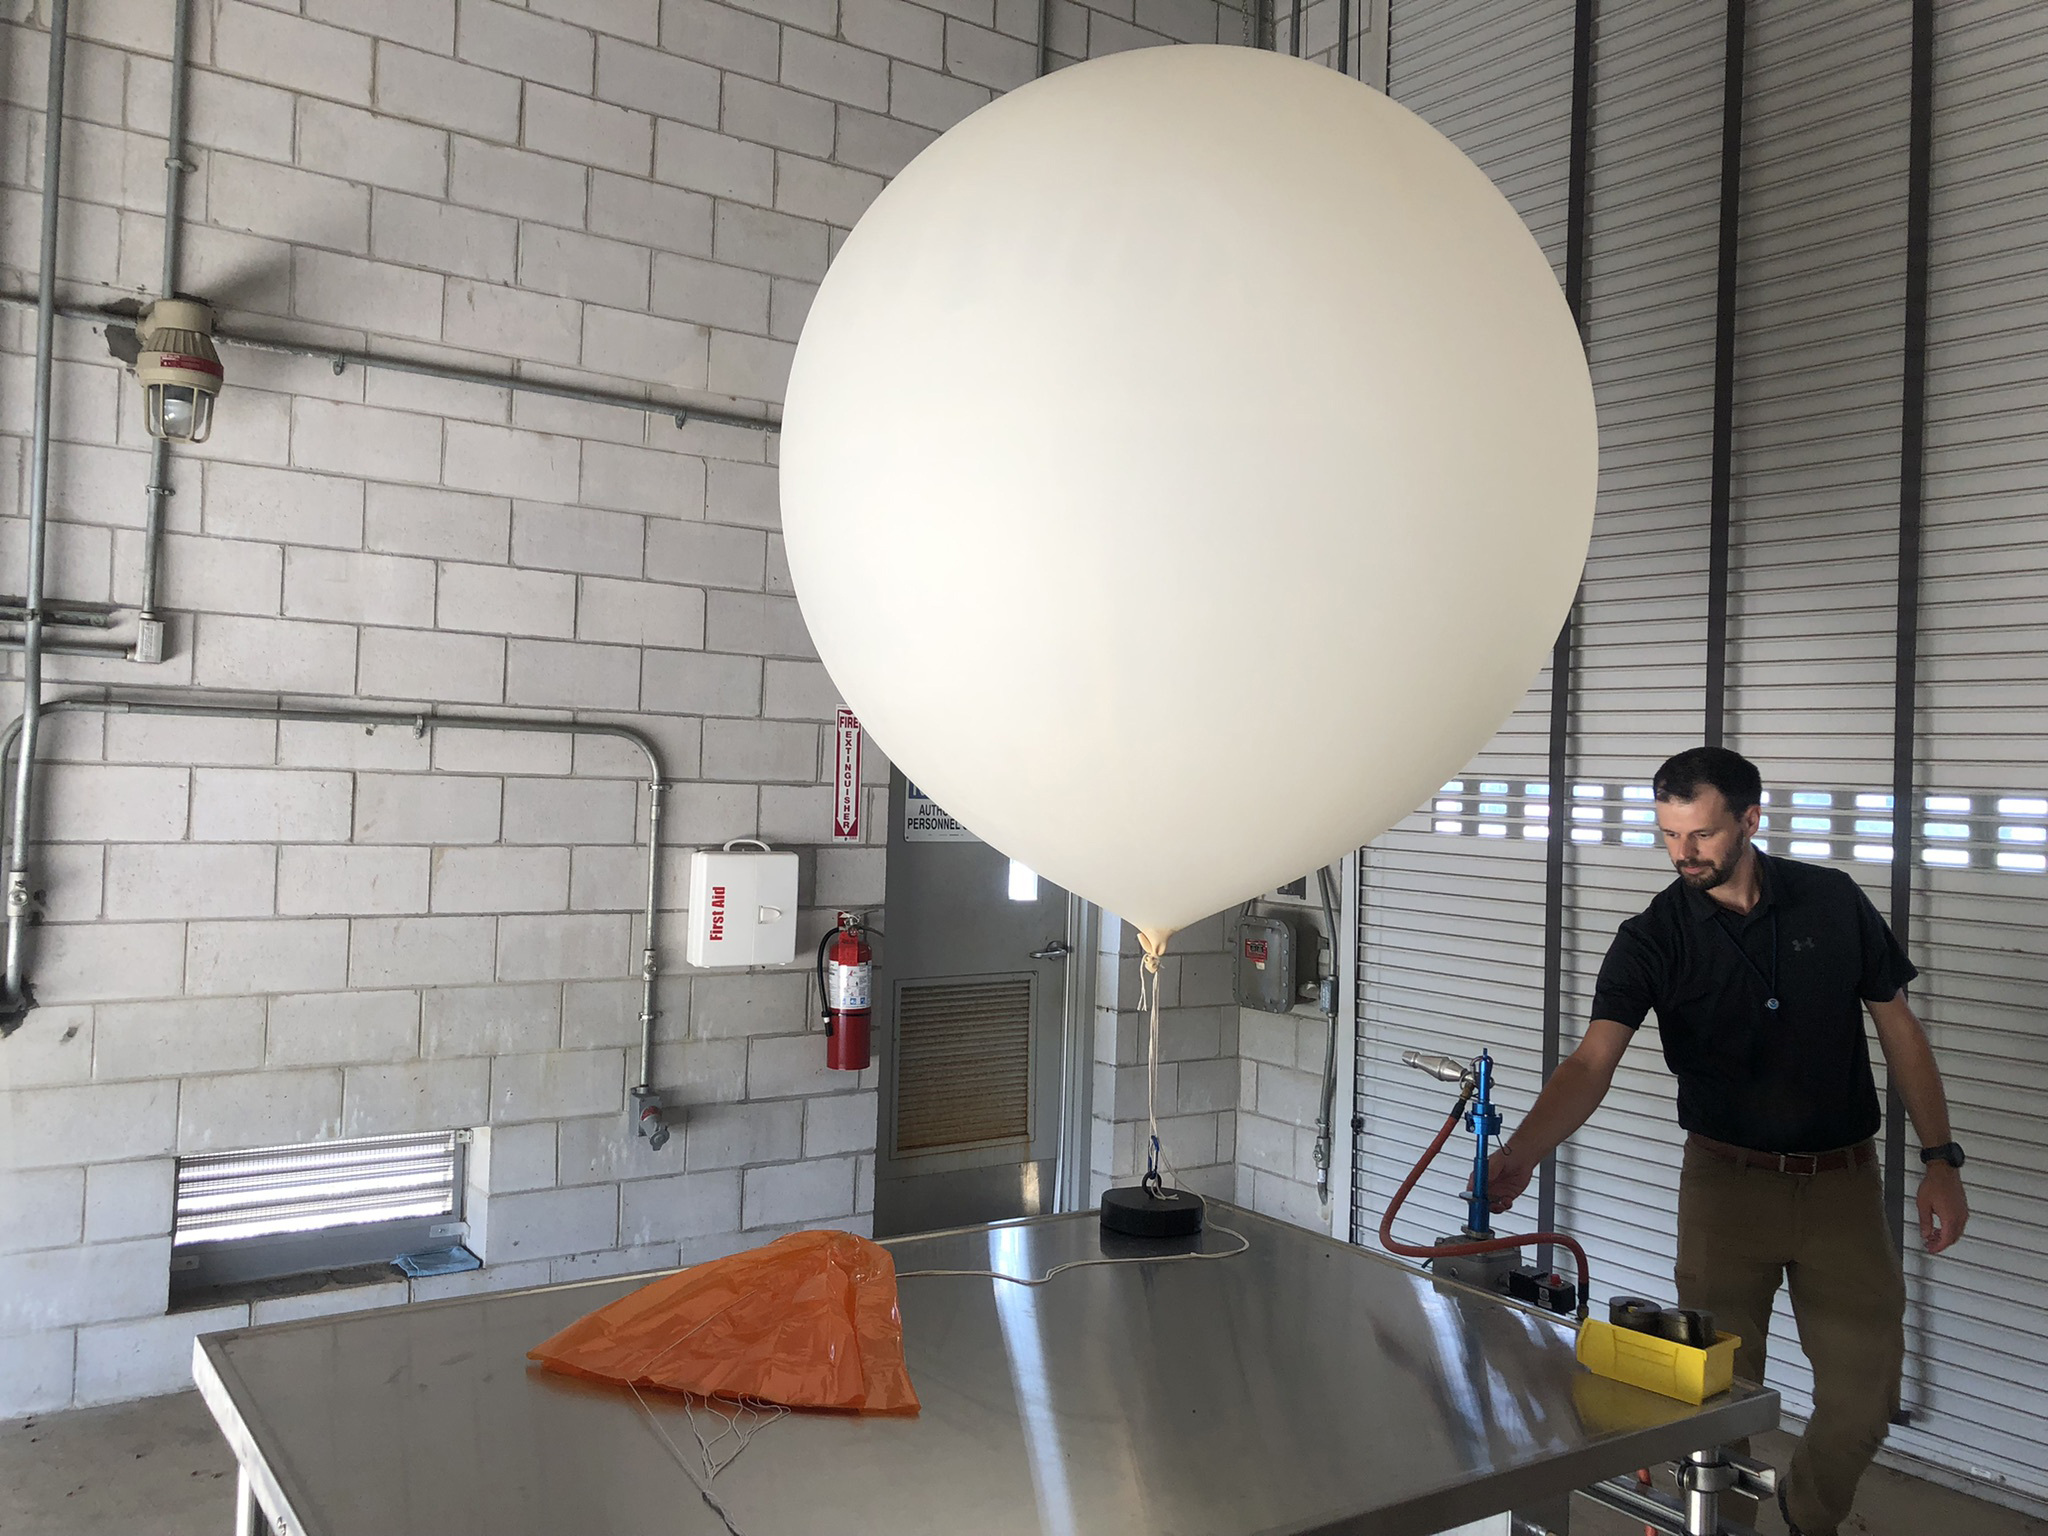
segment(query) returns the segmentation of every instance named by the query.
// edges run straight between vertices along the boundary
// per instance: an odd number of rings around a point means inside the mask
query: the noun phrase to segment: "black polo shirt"
[[[1634,1028],[1655,1008],[1667,1063],[1678,1079],[1677,1108],[1681,1127],[1720,1141],[1769,1152],[1816,1152],[1850,1145],[1876,1134],[1881,1120],[1861,1004],[1892,999],[1918,973],[1860,886],[1839,870],[1759,854],[1761,897],[1752,912],[1738,916],[1679,879],[1658,894],[1644,912],[1622,924],[1600,970],[1591,1014]],[[1774,978],[1778,1009],[1768,1008]]]

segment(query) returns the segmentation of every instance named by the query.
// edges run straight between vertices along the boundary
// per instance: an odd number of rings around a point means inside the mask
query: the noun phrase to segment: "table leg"
[[[245,1468],[238,1466],[233,1536],[275,1536],[275,1532],[256,1497],[253,1482]]]

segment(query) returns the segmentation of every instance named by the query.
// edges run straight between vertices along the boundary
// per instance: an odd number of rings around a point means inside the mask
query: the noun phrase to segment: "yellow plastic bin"
[[[1734,1356],[1740,1340],[1736,1335],[1717,1331],[1715,1344],[1700,1349],[1589,1317],[1580,1327],[1576,1349],[1577,1359],[1595,1374],[1693,1404],[1726,1390],[1732,1384]]]

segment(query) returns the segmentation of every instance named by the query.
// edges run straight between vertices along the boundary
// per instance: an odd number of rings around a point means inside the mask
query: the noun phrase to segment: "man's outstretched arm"
[[[1541,1162],[1584,1123],[1608,1093],[1617,1066],[1636,1031],[1614,1020],[1594,1019],[1575,1051],[1558,1066],[1530,1111],[1502,1149],[1494,1153],[1488,1163],[1489,1206],[1494,1213],[1505,1212],[1524,1191]]]

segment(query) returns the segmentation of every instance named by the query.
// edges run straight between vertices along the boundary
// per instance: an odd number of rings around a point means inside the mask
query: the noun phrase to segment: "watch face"
[[[1939,1147],[1922,1149],[1922,1162],[1930,1165],[1936,1162],[1942,1162],[1959,1169],[1964,1166],[1965,1158],[1963,1151],[1959,1144],[1952,1142]]]

